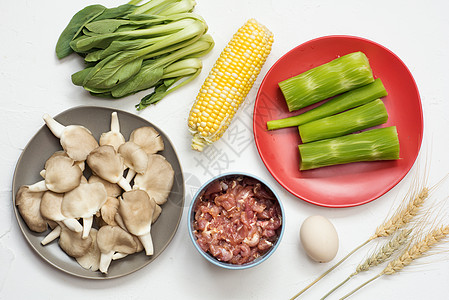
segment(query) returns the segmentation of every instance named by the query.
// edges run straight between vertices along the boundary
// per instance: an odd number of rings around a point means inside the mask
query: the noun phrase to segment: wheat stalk
[[[408,241],[408,238],[412,231],[411,229],[404,229],[387,243],[380,248],[377,252],[375,252],[362,263],[358,265],[355,271],[351,274],[343,281],[332,289],[325,295],[320,299],[322,300],[326,298],[343,285],[347,282],[353,277],[362,272],[367,271],[371,268],[375,266],[379,265],[385,262],[398,250]]]
[[[389,275],[397,273],[403,269],[415,260],[421,257],[427,253],[431,249],[439,243],[443,241],[449,234],[449,225],[441,226],[437,228],[432,230],[422,239],[412,245],[407,249],[397,258],[389,263],[384,270],[349,293],[339,300],[342,300],[347,298],[366,285],[384,275]]]

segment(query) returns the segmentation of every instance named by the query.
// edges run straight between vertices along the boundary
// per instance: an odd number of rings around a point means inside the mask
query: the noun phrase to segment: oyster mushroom
[[[62,147],[67,153],[69,157],[76,161],[84,161],[89,153],[94,149],[98,147],[98,143],[91,133],[86,127],[79,125],[71,125],[65,126],[60,123],[47,114],[44,114],[43,118],[46,123],[48,127],[56,137],[60,139],[60,143]]]
[[[130,136],[129,141],[133,142],[143,148],[147,154],[153,154],[158,152],[164,150],[164,143],[162,138],[158,132],[152,127],[148,126],[144,126],[136,129],[131,132]]]
[[[62,156],[69,157],[65,151],[61,150],[54,152],[50,157],[49,159],[56,156]],[[84,171],[85,169],[85,162],[83,161],[74,161],[74,164],[78,165],[80,167],[81,171]],[[39,174],[41,175],[41,177],[45,178],[45,176],[46,170],[44,169],[42,170],[41,170]]]
[[[100,258],[99,270],[104,273],[107,273],[110,264],[112,260],[113,255],[117,252],[125,254],[131,254],[136,252],[138,246],[132,235],[118,226],[113,226],[107,225],[102,227],[98,230],[97,237],[97,242],[99,249],[101,253]]]
[[[138,237],[137,237],[133,235],[133,238],[137,245],[137,247],[135,253],[138,253],[144,250],[144,248]],[[112,257],[112,260],[116,260],[121,259],[129,255],[130,254],[125,253],[117,252],[116,251]]]
[[[71,191],[64,194],[61,206],[62,214],[70,218],[83,218],[83,229],[82,238],[87,238],[93,223],[93,217],[100,209],[107,199],[106,191],[102,183],[81,183],[78,187]]]
[[[162,155],[156,154],[148,155],[148,165],[147,169],[144,174],[137,174],[134,179],[134,188],[142,189],[146,191],[149,195],[159,206],[165,203],[172,188],[174,180],[174,171],[171,165]]]
[[[16,196],[15,203],[17,207],[20,214],[30,230],[37,232],[43,232],[47,230],[47,223],[43,216],[41,215],[40,210],[40,206],[43,194],[43,192],[31,192],[28,186],[21,186],[18,191]]]
[[[102,207],[101,206],[100,213],[101,217],[104,222],[109,225],[118,225],[116,221],[115,220],[115,216],[117,213],[119,205],[119,201],[117,198],[108,196],[107,200],[106,201]]]
[[[140,146],[133,142],[128,141],[120,146],[118,149],[118,153],[123,157],[124,161],[124,165],[128,168],[128,172],[125,179],[129,182],[133,179],[136,173],[142,174],[146,171],[148,163],[148,156],[146,152]]]
[[[125,143],[125,139],[121,132],[120,131],[119,119],[116,111],[111,114],[111,118],[110,131],[104,133],[100,135],[99,144],[100,146],[105,145],[109,145],[113,146],[116,151],[118,150],[119,146]]]
[[[61,211],[64,194],[61,194],[50,191],[46,191],[43,195],[40,205],[40,212],[43,217],[49,220],[51,220],[59,224],[62,223],[70,230],[77,232],[82,232],[83,226],[74,218],[70,218],[62,213]]]
[[[87,157],[86,161],[89,167],[90,167],[94,174],[111,183],[117,183],[120,187],[126,191],[131,189],[129,182],[123,177],[124,163],[123,158],[116,152],[112,146],[108,145],[103,145],[105,146],[100,146],[92,151]]]
[[[80,184],[82,175],[82,171],[79,166],[75,164],[74,160],[67,156],[61,155],[52,155],[46,162],[44,167],[45,171],[44,176],[44,180],[38,182],[34,184],[29,186],[30,191],[36,192],[50,190],[57,193],[62,193],[67,192],[75,188]]]
[[[90,270],[95,271],[99,270],[100,258],[101,253],[97,243],[97,233],[98,233],[97,229],[93,228],[92,228],[89,235],[92,238],[92,242],[89,248],[86,253],[82,256],[76,258],[76,261],[84,268]]]
[[[120,203],[118,212],[121,217],[126,228],[130,233],[138,237],[145,249],[146,255],[152,255],[154,251],[152,239],[150,231],[151,231],[152,220],[156,204],[154,200],[150,198],[148,194],[142,190],[136,189],[123,193],[119,199]]]
[[[84,256],[89,250],[93,241],[91,235],[86,238],[82,238],[82,232],[76,232],[72,231],[65,227],[63,227],[61,231],[59,242],[58,241],[60,248],[70,256],[76,258]]]

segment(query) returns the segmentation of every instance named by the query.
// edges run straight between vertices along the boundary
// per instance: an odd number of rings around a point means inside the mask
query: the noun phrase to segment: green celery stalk
[[[386,123],[388,119],[388,114],[384,104],[379,98],[366,104],[339,114],[316,120],[302,125],[298,127],[302,142],[307,143],[320,140],[337,137],[382,124]]]
[[[367,84],[374,81],[373,74],[368,59],[364,53],[360,52],[354,52],[338,58],[283,81],[278,84],[285,98],[289,111],[294,111],[305,107],[336,95]]]
[[[395,126],[381,128],[365,131],[361,133],[348,135],[299,145],[300,159],[300,170],[307,170],[327,166],[364,161],[393,160],[399,159],[399,143],[397,131]]]
[[[378,78],[373,82],[358,88],[354,89],[335,97],[324,103],[310,110],[299,115],[281,119],[268,121],[267,126],[268,130],[274,130],[289,127],[298,126],[319,119],[333,115],[358,106],[362,105],[378,98],[386,96],[387,92],[380,78]]]

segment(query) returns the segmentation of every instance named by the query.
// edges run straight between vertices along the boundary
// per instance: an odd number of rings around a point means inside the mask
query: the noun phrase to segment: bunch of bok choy
[[[72,75],[72,81],[75,85],[82,86],[93,95],[108,98],[121,98],[143,90],[154,88],[153,92],[143,98],[135,107],[140,110],[161,100],[164,96],[191,81],[201,72],[202,62],[200,58],[213,48],[214,42],[211,36],[206,34],[208,27],[203,18],[192,11],[196,4],[194,0],[151,0],[138,6],[139,1],[133,0],[126,4],[113,8],[107,8],[101,5],[88,6],[76,13],[60,36],[56,46],[56,55],[61,59],[74,52],[84,58],[85,68]]]

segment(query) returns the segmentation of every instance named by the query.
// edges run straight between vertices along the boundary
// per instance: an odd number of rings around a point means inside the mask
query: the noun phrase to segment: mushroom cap
[[[89,183],[99,182],[103,184],[106,190],[107,194],[107,196],[112,197],[117,197],[121,195],[122,194],[122,190],[120,186],[117,184],[116,183],[112,183],[96,175],[91,175],[88,180]]]
[[[165,203],[172,188],[174,180],[174,171],[171,165],[162,155],[156,154],[148,155],[148,167],[144,174],[137,174],[134,180],[135,187],[145,190],[154,201],[159,205],[161,205]]]
[[[59,150],[55,152],[49,157],[51,158],[57,156],[62,156],[69,157],[66,151],[62,150]],[[85,165],[84,161],[74,161],[74,164],[78,165],[80,167],[81,171],[84,171],[85,167]]]
[[[60,247],[70,256],[76,258],[83,256],[88,252],[93,240],[91,236],[87,236],[84,240],[82,237],[82,232],[76,232],[72,231],[65,227],[63,227],[60,235],[59,242]]]
[[[106,191],[102,183],[81,183],[78,187],[71,191],[64,194],[62,203],[61,208],[62,214],[70,218],[87,218],[93,216],[96,212],[100,210],[101,206],[106,202],[107,198]]]
[[[155,128],[149,126],[146,126],[135,129],[130,135],[129,141],[133,142],[142,147],[147,154],[153,154],[158,152],[164,150],[164,143],[162,138]]]
[[[162,212],[162,207],[157,204],[156,204],[153,214],[152,223],[155,223],[156,221],[159,217]]]
[[[92,242],[88,250],[83,256],[79,257],[76,258],[77,261],[83,268],[93,270],[91,271],[96,271],[99,269],[100,259],[100,255],[101,253],[99,248],[97,244],[97,234],[98,230],[94,228],[93,227],[90,231],[89,235],[92,239]]]
[[[108,145],[103,145],[93,150],[87,157],[87,163],[91,169],[93,173],[102,178],[112,183],[118,183],[123,176],[124,165],[123,158],[116,152],[112,146]]]
[[[107,253],[113,251],[129,254],[135,253],[138,246],[132,235],[118,226],[113,226],[107,225],[102,227],[98,230],[97,237],[97,243],[99,248],[102,253]]]
[[[86,160],[87,155],[94,149],[98,147],[98,143],[89,130],[83,126],[79,125],[68,125],[65,129],[60,139],[60,143],[63,148],[67,153],[69,157],[76,161],[82,161]]]
[[[123,193],[121,198],[119,199],[120,203],[118,210],[120,216],[122,217],[124,224],[129,232],[137,236],[141,236],[150,232],[153,215],[156,204],[149,196],[144,190],[135,189],[130,191]]]
[[[117,152],[119,146],[124,143],[125,143],[125,139],[121,132],[120,131],[120,125],[117,112],[112,112],[111,115],[111,120],[110,131],[104,133],[100,135],[99,144],[102,145],[112,145]]]
[[[58,222],[68,218],[62,214],[61,209],[62,202],[64,194],[52,192],[53,191],[47,191],[42,195],[42,200],[40,206],[40,212],[44,218]]]
[[[102,206],[100,210],[101,214],[101,217],[104,222],[109,225],[117,225],[117,223],[115,220],[115,216],[118,210],[119,205],[119,201],[117,198],[113,197],[108,197],[106,201]]]
[[[102,133],[99,140],[99,144],[100,146],[107,145],[113,146],[113,148],[117,151],[120,146],[121,145],[125,143],[125,139],[123,135],[119,132],[116,132],[111,131],[103,133]]]
[[[17,206],[20,214],[30,230],[37,232],[43,232],[47,230],[47,222],[41,214],[40,209],[41,200],[44,193],[42,192],[30,192],[28,186],[21,186],[18,191],[16,196],[15,203]]]
[[[148,156],[146,152],[140,146],[133,142],[128,141],[120,146],[118,149],[118,153],[123,157],[125,166],[135,171],[136,173],[143,174],[147,168],[148,162]]]
[[[76,165],[74,160],[64,155],[53,155],[45,162],[45,183],[48,189],[55,192],[60,193],[68,192],[76,187],[80,184],[82,175],[82,171],[78,165]]]

